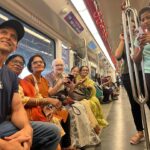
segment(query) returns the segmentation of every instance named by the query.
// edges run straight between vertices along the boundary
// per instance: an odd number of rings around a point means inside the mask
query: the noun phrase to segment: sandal
[[[144,136],[143,132],[137,132],[136,134],[132,136],[130,140],[130,144],[131,144],[135,145],[139,143],[143,140]]]

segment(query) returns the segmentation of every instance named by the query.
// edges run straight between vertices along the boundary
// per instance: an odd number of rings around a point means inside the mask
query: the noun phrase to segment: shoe
[[[140,131],[138,132],[134,135],[132,136],[130,140],[130,144],[131,144],[135,145],[139,143],[144,139],[144,135],[143,132]]]

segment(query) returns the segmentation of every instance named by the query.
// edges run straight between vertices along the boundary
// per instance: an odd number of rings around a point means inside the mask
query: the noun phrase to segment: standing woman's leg
[[[128,95],[130,104],[131,105],[131,109],[134,121],[137,131],[143,131],[143,128],[141,114],[140,105],[135,101],[133,97],[131,85],[130,81],[129,74],[124,74],[126,75],[122,75],[122,79],[123,83]]]

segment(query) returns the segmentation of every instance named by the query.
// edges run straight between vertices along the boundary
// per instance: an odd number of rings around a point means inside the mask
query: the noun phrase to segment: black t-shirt
[[[18,92],[18,79],[15,73],[8,69],[7,66],[3,65],[2,69],[0,69],[0,80],[2,84],[0,86],[0,123],[1,123],[6,120],[7,116],[9,116],[11,113],[12,98],[14,93],[17,92]]]

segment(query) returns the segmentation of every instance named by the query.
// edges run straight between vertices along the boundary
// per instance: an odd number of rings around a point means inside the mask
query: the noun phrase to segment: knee
[[[33,123],[32,121],[32,126],[34,130],[34,135],[39,136],[40,139],[41,137],[44,141],[45,137],[47,139],[54,139],[58,141],[59,139],[60,141],[61,136],[60,138],[61,133],[59,128],[54,124],[47,122],[38,122],[34,121]]]
[[[59,140],[60,142],[61,137],[61,133],[60,128],[58,128],[55,124],[51,124],[49,123],[47,127],[47,131],[49,131],[49,134],[52,130],[55,137],[55,139]]]
[[[57,138],[60,139],[61,137],[61,133],[60,128],[59,128],[55,125],[53,125],[53,129]]]

